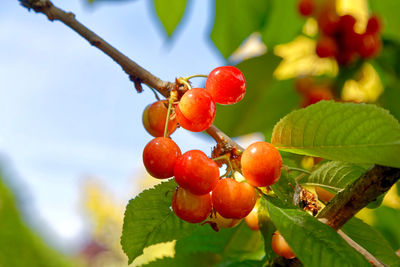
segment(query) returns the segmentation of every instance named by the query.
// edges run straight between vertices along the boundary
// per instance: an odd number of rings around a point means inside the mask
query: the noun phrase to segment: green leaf
[[[218,127],[230,136],[237,136],[255,132],[262,132],[269,139],[274,125],[283,116],[297,107],[299,102],[299,97],[293,89],[293,83],[291,80],[281,81],[274,79],[272,73],[279,63],[280,59],[271,53],[265,55],[247,60],[237,65],[237,66],[244,74],[246,78],[247,88],[246,94],[243,100],[234,105],[224,106],[220,105],[217,107],[218,111],[216,116],[215,123]]]
[[[267,45],[267,47],[272,49],[273,45],[279,44],[286,43],[293,40],[297,35],[301,34],[302,27],[304,23],[304,19],[301,18],[297,10],[298,0],[269,0],[269,8],[266,21],[265,26],[262,31],[262,38],[263,42]]]
[[[302,211],[295,209],[290,209],[280,208],[269,202],[268,209],[273,222],[285,239],[295,254],[305,266],[312,267],[318,267],[322,266],[326,267],[335,266],[370,266],[369,262],[349,245],[330,227],[320,222],[315,218]]]
[[[184,14],[187,3],[187,0],[167,0],[169,1],[161,0],[154,0],[154,6],[155,12],[168,36],[169,37],[171,36],[181,20]]]
[[[400,40],[400,33],[398,29],[400,28],[400,18],[398,15],[398,10],[400,10],[400,2],[396,0],[369,0],[368,2],[372,12],[378,14],[382,18],[384,23],[383,28],[383,36],[395,39]]]
[[[295,181],[292,178],[286,170],[282,168],[281,172],[281,176],[279,180],[274,184],[271,187],[273,191],[280,199],[285,201],[289,201],[293,200],[294,193],[294,189],[296,185]]]
[[[393,249],[400,249],[400,230],[399,226],[400,218],[400,214],[399,210],[384,206],[382,206],[374,210],[375,217],[375,221],[374,226],[386,239],[389,242]]]
[[[232,260],[224,262],[223,262],[217,265],[217,267],[260,267],[264,266],[265,262],[265,260],[251,260],[237,261]]]
[[[172,241],[180,238],[193,232],[197,225],[187,223],[177,217],[170,208],[172,193],[177,185],[173,179],[160,184],[151,189],[143,191],[135,198],[130,200],[126,208],[121,240],[121,244],[124,251],[127,255],[130,263],[137,257],[142,254],[145,247],[162,242]]]
[[[374,105],[366,104],[344,103],[338,103],[331,101],[322,101],[303,109],[292,112],[279,121],[273,131],[272,143],[279,149],[295,153],[325,158],[327,159],[345,161],[352,163],[369,164],[379,164],[392,167],[400,167],[400,123],[387,111]]]
[[[177,254],[188,254],[196,252],[206,252],[217,253],[223,258],[239,260],[252,259],[260,259],[264,254],[263,240],[259,232],[250,230],[243,222],[239,226],[229,229],[222,229],[218,232],[216,232],[207,225],[200,227],[191,235],[183,238],[177,241],[175,248]]]
[[[368,251],[374,256],[378,259],[384,263],[389,266],[400,266],[400,261],[395,252],[392,248],[388,242],[380,233],[370,226],[361,220],[356,218],[352,218],[343,226],[341,230],[349,236],[353,240]]]
[[[263,236],[264,240],[265,258],[266,261],[270,261],[274,258],[275,254],[272,250],[271,244],[272,240],[272,235],[275,231],[276,229],[270,218],[269,213],[267,207],[267,202],[265,198],[260,198],[260,200],[258,208],[258,216],[260,228],[260,231]]]
[[[179,254],[172,258],[170,257],[165,257],[161,259],[156,260],[141,266],[142,267],[167,267],[171,266],[176,267],[185,267],[189,266],[192,267],[196,267],[213,266],[219,261],[219,257],[214,254],[208,253],[193,253],[191,254]]]
[[[268,5],[268,1],[260,0],[245,1],[241,0],[215,0],[215,14],[214,25],[211,34],[211,38],[214,43],[223,56],[227,58],[241,45],[244,40],[250,36],[254,32],[258,31],[263,27]]]
[[[348,185],[360,177],[367,169],[366,167],[344,162],[336,161],[330,161],[322,165],[316,170],[312,172],[310,176],[304,178],[299,182],[302,184],[311,185],[315,185],[331,189],[337,192],[342,190]]]

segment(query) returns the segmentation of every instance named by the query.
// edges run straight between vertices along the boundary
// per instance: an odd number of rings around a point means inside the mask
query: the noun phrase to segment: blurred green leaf
[[[298,0],[269,0],[268,3],[269,3],[267,17],[265,25],[262,31],[262,40],[271,51],[274,45],[279,44],[286,43],[292,41],[295,37],[301,33],[302,28],[305,21],[300,16],[297,9]]]
[[[265,260],[253,260],[235,261],[232,260],[230,261],[223,262],[218,264],[217,267],[260,267],[264,266],[265,262]]]
[[[268,202],[268,209],[272,220],[274,224],[283,236],[295,254],[305,266],[316,267],[325,266],[323,267],[336,266],[370,266],[368,261],[351,247],[330,227],[320,222],[315,218],[309,215],[305,212],[297,209],[286,209],[275,206],[272,202]]]
[[[39,236],[32,231],[23,220],[20,214],[14,197],[12,193],[3,182],[2,174],[0,174],[0,256],[0,266],[4,267],[13,266],[46,267],[61,266],[59,267],[76,266],[77,263],[67,259],[64,255],[52,249],[47,245],[43,241]]]
[[[259,0],[246,1],[240,0],[215,0],[215,16],[213,28],[211,34],[211,39],[224,57],[227,58],[241,45],[244,40],[250,36],[254,32],[259,31],[263,27],[267,11],[267,8],[269,1]]]
[[[400,212],[398,209],[394,209],[386,206],[382,206],[374,210],[375,220],[374,226],[385,238],[390,244],[393,249],[396,250],[400,248],[400,230],[399,226],[400,218]]]
[[[338,161],[330,161],[320,166],[319,168],[312,172],[310,176],[301,179],[300,183],[308,185],[315,185],[323,187],[329,189],[331,189],[337,192],[342,190],[348,185],[360,177],[367,169],[366,167],[344,162]]]
[[[154,0],[154,6],[155,12],[159,19],[164,29],[169,37],[171,36],[183,17],[187,3],[187,0],[167,0],[169,1],[161,0]]]
[[[247,84],[247,89],[246,94],[243,100],[236,104],[227,106],[218,105],[218,111],[216,116],[215,123],[218,127],[230,136],[237,136],[255,132],[263,132],[268,141],[271,134],[274,124],[285,115],[297,107],[300,101],[299,97],[293,88],[293,84],[292,80],[278,81],[271,75],[281,60],[271,53],[267,54],[259,57],[250,59],[240,63],[236,66],[244,73]]]
[[[380,233],[370,226],[361,220],[356,218],[352,218],[343,226],[341,230],[349,236],[353,240],[364,248],[368,251],[378,259],[384,263],[389,266],[400,266],[400,261],[395,252],[392,248],[388,242]]]
[[[400,9],[400,1],[394,0],[368,0],[369,6],[372,12],[378,14],[383,20],[384,25],[383,26],[383,36],[390,38],[400,40],[400,31],[398,30],[400,27],[400,17],[398,16],[398,12]]]
[[[304,109],[298,110],[291,113],[284,117],[275,127],[273,133],[272,142],[277,148],[282,150],[300,154],[320,157],[332,160],[337,160],[365,164],[379,164],[394,167],[400,167],[400,124],[388,111],[373,105],[368,104],[338,103],[331,101],[322,101]]]
[[[141,193],[135,198],[130,200],[126,208],[121,240],[121,244],[124,251],[127,255],[130,263],[137,257],[142,254],[145,247],[155,244],[163,242],[171,241],[192,233],[198,226],[198,225],[188,223],[178,218],[173,212],[170,207],[172,194],[177,185],[173,179],[160,184],[151,189],[146,190]]]
[[[241,223],[240,225],[234,228],[226,229],[222,229],[218,232],[216,232],[207,225],[200,227],[191,235],[178,240],[176,244],[175,249],[177,254],[188,254],[196,252],[209,252],[219,254],[222,259],[233,259],[237,260],[256,259],[260,259],[264,254],[263,240],[261,234],[257,231],[250,230],[245,223]]]

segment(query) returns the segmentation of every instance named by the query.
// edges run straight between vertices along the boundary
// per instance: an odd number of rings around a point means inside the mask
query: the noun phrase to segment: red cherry
[[[250,185],[246,183],[240,183],[235,180],[231,178],[224,178],[226,179],[219,180],[216,186],[212,192],[212,200],[214,208],[221,215],[226,218],[232,218],[239,219],[243,218],[249,214],[253,208],[255,204],[257,199],[257,195],[255,189]]]
[[[298,10],[301,15],[305,16],[309,16],[314,12],[315,6],[314,0],[300,0],[298,4]]]
[[[152,136],[157,137],[163,137],[164,133],[165,126],[167,114],[168,109],[166,105],[168,105],[168,101],[157,101],[146,107],[143,113],[142,120],[143,124],[145,128]],[[172,134],[177,128],[177,123],[176,118],[169,120],[168,125],[168,135]]]
[[[339,24],[339,18],[335,12],[329,9],[324,9],[321,13],[317,20],[319,26],[322,33],[329,36],[332,36],[337,33],[338,30],[340,25]]]
[[[181,219],[191,223],[198,223],[204,221],[208,217],[211,212],[212,206],[211,196],[210,193],[203,195],[195,195],[184,189],[185,188],[178,187],[174,192],[172,199],[172,208],[175,214]]]
[[[195,132],[199,132],[205,130],[210,127],[214,119],[216,111],[216,105],[210,94],[206,90],[199,88],[193,88],[185,93],[182,97],[176,109],[176,115],[178,123],[184,128],[191,131]]]
[[[231,66],[222,66],[214,69],[208,76],[206,83],[206,89],[214,99],[216,103],[228,105],[229,104],[233,104],[238,102],[244,97],[246,90],[246,82],[243,74],[240,70],[235,67]]]
[[[325,36],[318,40],[316,47],[316,53],[319,57],[323,58],[330,57],[334,57],[337,53],[337,47],[335,39],[331,38],[332,37]]]
[[[375,15],[369,18],[366,29],[366,33],[374,34],[378,34],[380,32],[381,28],[381,22],[379,17]]]
[[[144,165],[146,169],[153,177],[161,179],[172,177],[174,173],[174,167],[177,160],[181,155],[181,151],[175,142],[168,138],[161,137],[157,137],[149,142],[145,147],[143,151],[143,159]]]
[[[335,56],[336,60],[339,65],[347,65],[353,62],[356,58],[357,57],[356,52],[349,50],[342,50]],[[328,98],[331,99],[333,98]]]
[[[258,217],[258,213],[256,209],[254,209],[245,217],[245,221],[247,225],[250,229],[254,231],[258,231],[260,229]]]
[[[379,36],[373,34],[365,33],[361,36],[360,45],[358,51],[362,58],[371,58],[376,56],[379,52],[381,48],[381,42]]]
[[[295,256],[295,255],[279,231],[277,231],[273,234],[272,239],[272,249],[277,255],[285,257],[287,259],[291,259],[297,256]]]
[[[243,153],[241,159],[242,171],[243,175],[248,182],[254,186],[259,187],[269,186],[273,184],[279,180],[281,174],[282,160],[281,156],[277,149],[271,144],[267,142],[255,142],[248,147]]]
[[[178,185],[194,194],[198,195],[202,195],[210,192],[216,185],[219,179],[219,169],[217,163],[207,157],[205,153],[199,150],[192,150],[188,151],[178,158],[174,168],[174,176],[176,181]]]
[[[333,95],[329,88],[321,87],[317,87],[310,91],[305,95],[305,98],[302,104],[302,107],[306,107],[312,104],[314,104],[320,101],[325,100],[329,100],[333,99]]]
[[[350,32],[354,31],[354,26],[356,23],[356,18],[351,15],[347,14],[347,15],[340,16],[339,21],[340,30],[343,32]]]

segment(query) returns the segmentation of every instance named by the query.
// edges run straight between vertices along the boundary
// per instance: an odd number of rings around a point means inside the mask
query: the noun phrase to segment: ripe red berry
[[[277,255],[285,257],[287,259],[291,259],[295,257],[295,255],[279,231],[277,231],[273,234],[272,239],[272,249]]]
[[[246,90],[246,82],[243,74],[240,70],[235,67],[231,66],[224,66],[214,69],[208,76],[206,83],[206,89],[214,99],[216,103],[228,105],[229,104],[233,104],[238,102],[244,97]]]
[[[306,16],[310,16],[314,11],[315,5],[314,0],[300,0],[298,4],[298,10],[301,15]]]
[[[340,16],[339,21],[340,30],[343,32],[350,32],[354,31],[354,26],[356,23],[356,18],[351,15],[347,14],[347,15]]]
[[[381,29],[381,25],[380,18],[378,16],[374,15],[369,18],[366,29],[366,32],[372,34],[377,34],[379,33]]]
[[[347,65],[351,63],[355,60],[357,56],[355,51],[349,50],[342,50],[338,53],[337,53],[336,57],[335,57],[338,64],[341,65]],[[331,97],[330,99],[332,99]]]
[[[317,87],[312,90],[306,93],[302,103],[302,107],[306,107],[312,104],[314,104],[320,101],[325,100],[329,100],[333,99],[333,95],[330,89],[329,88],[321,87]]]
[[[168,138],[161,137],[157,137],[149,142],[145,147],[143,151],[143,162],[146,169],[153,177],[161,179],[172,177],[174,173],[174,167],[177,160],[181,155],[181,151],[175,142]]]
[[[322,11],[317,20],[319,26],[322,33],[329,36],[334,36],[332,35],[336,34],[339,29],[339,18],[335,12],[335,11],[328,9]]]
[[[245,221],[247,225],[250,229],[254,231],[258,231],[260,229],[258,217],[258,213],[256,209],[254,209],[245,217]]]
[[[379,36],[372,34],[368,33],[364,33],[361,37],[360,43],[358,51],[362,58],[371,58],[377,55],[379,52],[381,48],[381,44]]]
[[[334,57],[337,53],[337,45],[335,39],[331,38],[332,37],[325,36],[318,40],[316,47],[316,53],[319,57],[323,58],[330,57]]]
[[[182,97],[176,109],[176,115],[178,123],[184,128],[191,131],[195,132],[199,132],[205,130],[210,127],[214,119],[216,111],[216,105],[210,94],[205,90],[201,88],[193,88],[185,93]]]
[[[243,175],[248,182],[252,185],[258,187],[270,186],[279,180],[281,174],[282,160],[281,156],[277,149],[271,144],[267,142],[255,142],[248,147],[243,153],[241,159],[242,171]]]
[[[178,187],[174,192],[172,199],[172,208],[175,214],[181,219],[191,223],[198,223],[203,221],[210,215],[212,207],[211,195],[208,193],[204,195],[195,195],[184,189],[185,188]]]
[[[177,161],[174,168],[174,176],[176,181],[178,185],[194,194],[198,195],[202,195],[210,192],[216,185],[219,179],[219,169],[217,163],[212,160],[203,152],[199,150],[192,150],[184,153]]]
[[[218,181],[217,185],[212,192],[212,200],[214,208],[219,214],[226,218],[232,218],[239,219],[243,218],[248,215],[253,208],[256,202],[257,198],[257,194],[254,188],[250,185],[246,183],[240,183],[235,180],[231,178],[226,178]]]
[[[145,128],[152,136],[157,137],[163,137],[164,133],[165,126],[167,114],[168,109],[166,105],[168,104],[167,101],[157,101],[146,107],[143,113],[142,120],[143,124]],[[172,119],[170,118],[168,125],[168,135],[172,134],[177,128],[177,123],[176,118]]]

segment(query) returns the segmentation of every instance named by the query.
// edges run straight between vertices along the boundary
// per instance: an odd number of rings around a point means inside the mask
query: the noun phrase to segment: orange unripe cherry
[[[291,259],[295,257],[296,257],[292,250],[278,230],[273,234],[272,239],[272,249],[277,255],[285,257],[287,259]]]
[[[281,174],[282,160],[281,156],[277,149],[271,144],[267,142],[255,142],[248,147],[243,153],[241,159],[242,171],[243,175],[248,182],[252,185],[256,187],[262,187],[269,186],[273,184],[279,180]]]
[[[204,221],[208,217],[211,212],[212,206],[211,197],[210,193],[203,195],[195,195],[184,189],[185,188],[178,187],[174,192],[172,199],[172,208],[175,214],[181,219],[191,223],[198,223]]]
[[[164,134],[166,120],[168,108],[167,107],[167,101],[158,101],[151,104],[146,107],[143,113],[142,120],[144,126],[148,133],[155,137],[162,137]],[[168,123],[168,135],[172,134],[177,128],[177,123],[176,118],[171,119],[171,116]]]

